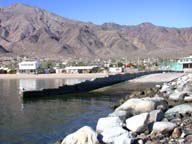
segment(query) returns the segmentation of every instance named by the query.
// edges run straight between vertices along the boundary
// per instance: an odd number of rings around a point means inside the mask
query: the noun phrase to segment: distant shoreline
[[[106,73],[87,73],[85,74],[0,74],[0,79],[61,79],[59,78],[66,79],[86,79],[99,78],[106,77],[110,74]],[[183,73],[161,73],[157,74],[152,74],[146,75],[138,78],[132,79],[134,80],[129,80],[130,82],[137,83],[156,82],[168,82],[173,80],[185,74]]]
[[[68,78],[75,79],[79,79],[83,78],[81,79],[88,78],[99,78],[108,76],[108,74],[106,73],[89,73],[85,74],[0,74],[0,79],[57,79],[61,78],[63,79],[67,78],[68,80]]]

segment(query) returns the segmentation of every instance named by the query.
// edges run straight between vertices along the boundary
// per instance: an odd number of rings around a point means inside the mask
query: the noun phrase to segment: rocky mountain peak
[[[20,11],[24,13],[28,11],[30,11],[36,9],[38,8],[36,8],[25,4],[19,3],[15,3],[11,5],[8,9],[14,11]]]
[[[138,25],[140,27],[155,27],[155,25],[149,22],[144,22]]]

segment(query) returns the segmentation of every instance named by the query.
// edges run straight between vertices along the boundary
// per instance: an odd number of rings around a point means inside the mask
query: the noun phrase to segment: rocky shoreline
[[[164,143],[175,144],[191,144],[192,140],[192,98],[192,74],[187,74],[173,81],[159,85],[155,88],[146,90],[141,92],[134,93],[125,99],[121,101],[121,105],[115,108],[114,112],[110,114],[106,117],[100,118],[97,123],[96,131],[86,125],[75,132],[67,136],[62,140],[55,143],[66,144],[152,144]]]

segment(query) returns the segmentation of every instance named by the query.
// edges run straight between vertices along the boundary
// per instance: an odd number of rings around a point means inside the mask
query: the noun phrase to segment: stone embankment
[[[179,144],[190,144],[192,141],[192,81],[192,75],[188,74],[181,77],[173,81],[169,82],[150,90],[150,92],[145,91],[137,93],[132,95],[127,99],[110,114],[106,117],[100,118],[97,123],[96,130],[95,132],[92,128],[86,126],[71,134],[64,138],[60,143],[63,144],[138,144],[156,144],[160,143]]]

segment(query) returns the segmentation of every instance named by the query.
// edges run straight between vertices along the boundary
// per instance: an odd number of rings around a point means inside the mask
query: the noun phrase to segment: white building
[[[121,67],[109,67],[109,73],[116,73],[114,74],[118,73],[122,73],[123,72],[123,68]]]
[[[0,67],[0,73],[5,73],[9,72],[9,68],[5,67]]]
[[[64,73],[64,68],[55,68],[54,67],[55,71],[56,74],[60,74]]]
[[[186,72],[192,72],[192,56],[190,56],[188,57],[180,58],[178,61],[178,63],[183,65],[183,71]]]
[[[19,64],[19,73],[21,73],[34,74],[38,73],[38,69],[40,65],[38,61],[24,61],[20,63]]]

